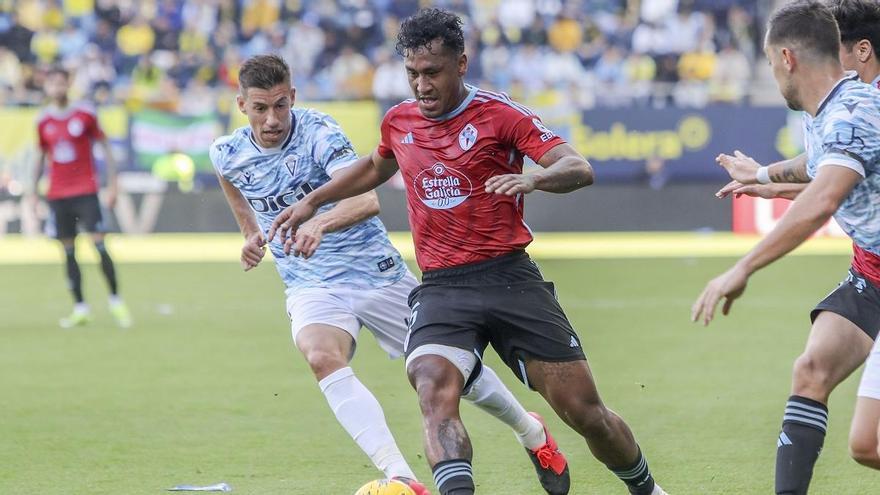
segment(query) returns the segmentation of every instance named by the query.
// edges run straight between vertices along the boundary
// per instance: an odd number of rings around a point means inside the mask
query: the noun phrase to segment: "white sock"
[[[481,374],[472,385],[468,394],[462,397],[484,411],[497,418],[512,428],[517,438],[524,447],[533,450],[547,443],[543,427],[539,421],[528,414],[492,369],[484,365]]]
[[[319,381],[319,385],[337,419],[362,450],[368,455],[376,467],[384,473],[385,477],[390,478],[400,476],[415,480],[415,476],[403,457],[387,425],[382,408],[370,391],[359,381],[349,366],[336,371]]]
[[[84,302],[80,302],[82,303],[75,303],[74,308],[74,313],[83,314],[89,313],[90,309],[88,304]]]
[[[114,306],[122,303],[123,302],[122,298],[118,295],[110,295],[108,299],[109,300],[109,304],[110,306]]]

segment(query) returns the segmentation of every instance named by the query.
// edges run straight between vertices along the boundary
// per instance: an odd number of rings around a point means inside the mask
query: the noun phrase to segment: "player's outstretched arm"
[[[245,242],[242,248],[240,260],[243,269],[247,271],[257,266],[265,255],[265,246],[266,242],[255,216],[249,205],[239,190],[225,178],[218,174],[218,180],[242,234],[245,238]]]
[[[794,158],[774,163],[768,166],[763,167],[751,157],[746,155],[737,149],[732,155],[720,153],[716,159],[717,163],[727,171],[732,180],[744,185],[779,183],[806,183],[811,180],[807,172],[807,158],[805,153]]]
[[[289,244],[293,244],[293,254],[307,259],[311,257],[320,245],[324,234],[334,232],[348,228],[376,215],[380,212],[380,206],[377,194],[373,190],[366,193],[339,201],[333,208],[312,218],[301,225],[293,237],[286,240],[284,249],[287,254],[291,251]],[[334,176],[341,172],[335,172]]]
[[[376,150],[371,154],[357,159],[354,164],[338,172],[331,180],[315,190],[298,202],[279,213],[269,230],[268,240],[272,241],[277,233],[287,248],[291,246],[286,242],[304,222],[311,218],[322,205],[359,195],[372,190],[392,177],[398,169],[397,161],[393,158],[383,158]]]
[[[492,177],[486,181],[485,187],[487,192],[512,196],[518,194],[526,194],[536,190],[557,193],[567,193],[592,184],[594,179],[592,167],[586,159],[567,143],[563,143],[553,147],[542,156],[537,162],[544,169],[528,174],[507,174]]]
[[[715,194],[717,198],[723,199],[732,194],[737,197],[744,195],[752,197],[768,199],[779,198],[793,200],[807,187],[808,183],[796,183],[750,184],[746,185],[739,182],[740,181],[733,180],[723,187]]]
[[[828,165],[821,167],[816,177],[797,198],[773,230],[728,271],[709,282],[695,303],[692,307],[691,318],[694,322],[701,320],[707,326],[713,318],[717,303],[723,298],[725,303],[722,309],[723,314],[728,314],[733,301],[743,293],[750,275],[793,250],[805,241],[833,215],[840,205],[862,178],[859,173],[845,166]]]

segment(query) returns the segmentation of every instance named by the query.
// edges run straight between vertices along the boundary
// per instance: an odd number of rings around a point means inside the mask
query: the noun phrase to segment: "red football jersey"
[[[866,277],[876,287],[880,288],[880,256],[867,251],[853,243],[853,261],[852,265],[854,269]]]
[[[99,190],[92,148],[94,140],[103,138],[104,134],[98,123],[97,117],[93,110],[85,106],[71,106],[62,110],[48,108],[40,115],[37,127],[40,147],[47,155],[49,163],[49,189],[46,198],[51,200],[90,194],[94,194]]]
[[[409,217],[419,266],[424,271],[474,263],[526,247],[532,240],[531,232],[523,220],[523,195],[505,196],[485,192],[485,182],[492,176],[522,172],[524,154],[536,162],[549,150],[564,141],[544,126],[533,112],[504,95],[468,86],[468,96],[457,109],[438,119],[429,119],[420,114],[416,100],[407,100],[389,110],[383,119],[378,153],[385,158],[397,158],[407,191]]]

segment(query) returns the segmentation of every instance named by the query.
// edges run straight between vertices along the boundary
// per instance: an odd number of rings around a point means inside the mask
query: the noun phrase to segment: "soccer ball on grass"
[[[415,495],[415,492],[407,485],[399,481],[393,480],[382,479],[369,482],[356,491],[354,495]]]

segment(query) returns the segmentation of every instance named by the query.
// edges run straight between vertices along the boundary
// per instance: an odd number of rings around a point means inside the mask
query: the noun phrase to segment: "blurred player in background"
[[[98,196],[99,182],[93,151],[94,142],[101,144],[107,172],[107,206],[113,209],[117,195],[117,179],[116,166],[108,140],[101,129],[94,109],[84,104],[72,104],[68,98],[70,75],[63,68],[52,68],[46,76],[45,91],[50,103],[39,116],[37,129],[40,150],[34,173],[34,204],[35,208],[39,182],[47,160],[49,185],[46,195],[51,212],[49,227],[54,228],[57,239],[62,243],[65,253],[68,284],[76,303],[71,314],[59,322],[64,328],[87,324],[91,319],[90,309],[83,296],[81,272],[75,256],[75,240],[79,227],[89,233],[100,256],[100,264],[110,292],[109,303],[110,312],[121,327],[129,327],[132,322],[129,310],[119,295],[115,268],[104,242],[106,229]]]
[[[880,127],[880,91],[858,80],[859,75],[846,73],[841,64],[841,37],[832,11],[823,3],[809,1],[786,5],[771,15],[764,46],[779,87],[790,108],[804,111],[806,159],[761,167],[744,155],[720,155],[719,162],[740,184],[769,183],[808,183],[772,232],[732,268],[709,283],[692,308],[692,320],[712,321],[717,303],[724,297],[723,313],[727,315],[734,300],[744,292],[749,276],[799,246],[833,215],[845,232],[853,239],[853,263],[844,281],[811,312],[812,327],[805,351],[794,363],[792,394],[786,405],[782,428],[777,442],[776,485],[777,494],[807,494],[814,466],[824,442],[828,416],[827,401],[832,390],[864,362],[880,329]]]
[[[287,306],[294,342],[306,359],[338,421],[386,477],[404,480],[420,495],[427,493],[403,458],[388,427],[380,404],[349,367],[361,325],[372,331],[381,347],[393,357],[402,356],[410,311],[405,301],[417,282],[390,241],[377,215],[380,206],[375,192],[371,191],[322,208],[319,214],[301,226],[294,240],[267,243],[276,259],[276,267],[287,288]],[[240,260],[245,271],[260,264],[267,244],[265,234],[278,213],[351,166],[357,157],[348,139],[333,119],[313,109],[293,108],[295,89],[291,87],[289,68],[280,57],[262,54],[243,62],[240,72],[239,110],[247,116],[250,125],[218,139],[209,151],[223,190],[245,239]],[[550,439],[540,421],[525,411],[493,371],[487,368],[466,392],[465,398],[511,427],[524,447],[562,457],[557,451],[548,452]],[[299,257],[284,254],[292,248]]]
[[[626,484],[633,495],[665,494],[654,482],[644,456],[625,422],[602,404],[578,337],[556,299],[552,284],[543,280],[539,270],[524,250],[533,238],[523,219],[523,196],[535,190],[566,193],[591,184],[593,171],[584,158],[545,126],[530,110],[504,96],[464,84],[467,65],[460,17],[440,9],[426,9],[403,21],[397,41],[415,98],[391,108],[382,121],[379,148],[276,217],[270,237],[277,232],[283,238],[297,232],[325,204],[372,190],[401,170],[407,186],[409,215],[419,264],[424,273],[423,283],[410,294],[411,322],[406,348],[408,376],[419,397],[424,421],[426,453],[441,495],[472,495],[475,490],[471,464],[473,451],[459,413],[459,393],[479,376],[481,355],[490,343],[519,379],[540,393],[566,423],[585,438],[592,453]],[[535,464],[547,468],[545,490],[555,494],[569,493],[569,476],[563,460],[549,451],[529,451]],[[533,174],[522,174],[524,154],[537,162],[543,169]]]

